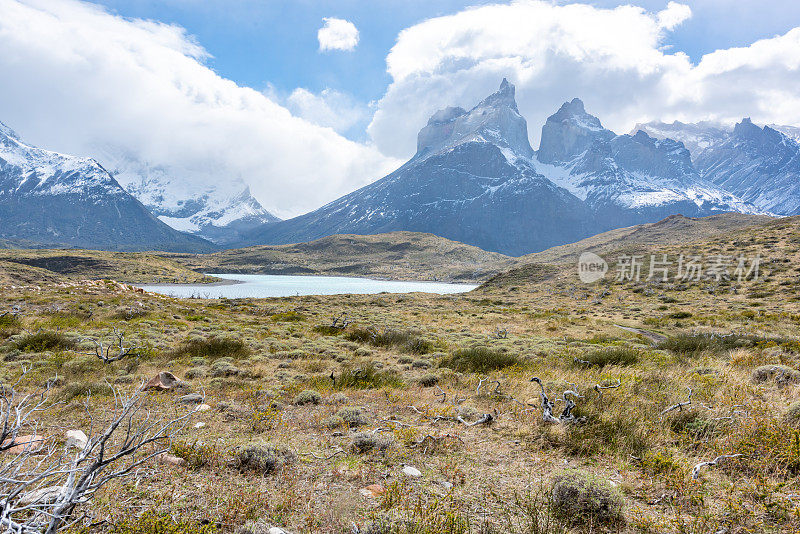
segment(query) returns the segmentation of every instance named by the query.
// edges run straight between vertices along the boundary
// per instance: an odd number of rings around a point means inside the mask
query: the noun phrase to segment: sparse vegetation
[[[239,469],[253,472],[264,475],[268,475],[278,471],[287,465],[293,464],[296,460],[296,456],[294,452],[285,447],[276,446],[267,444],[251,444],[246,446],[236,454],[236,464]]]
[[[440,366],[450,368],[457,371],[481,373],[503,369],[511,366],[521,364],[521,359],[515,354],[502,352],[481,346],[476,346],[457,350],[446,356],[440,362]]]
[[[623,498],[619,491],[615,489],[606,482],[593,475],[575,470],[558,473],[552,480],[552,509],[560,518],[570,523],[587,525],[600,524],[615,524],[619,525],[622,521]]]
[[[208,337],[210,338],[192,339],[188,340],[182,344],[171,353],[171,357],[178,358],[184,357],[191,358],[202,358],[212,361],[222,358],[229,358],[238,359],[245,358],[250,355],[250,350],[244,342],[238,339],[223,337]]]

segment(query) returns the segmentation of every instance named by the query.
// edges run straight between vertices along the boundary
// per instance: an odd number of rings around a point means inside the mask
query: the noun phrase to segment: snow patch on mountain
[[[241,232],[262,224],[279,220],[260,205],[240,177],[227,177],[221,172],[205,168],[199,169],[179,168],[151,165],[121,151],[105,148],[103,157],[108,163],[115,177],[126,190],[137,198],[161,220],[175,229],[199,235],[219,244],[226,244],[236,240]]]

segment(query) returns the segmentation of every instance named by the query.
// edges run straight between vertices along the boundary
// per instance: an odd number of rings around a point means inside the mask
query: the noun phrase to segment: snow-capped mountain
[[[241,244],[272,244],[300,242],[340,233],[371,234],[399,230],[427,232],[480,247],[486,250],[519,255],[583,237],[591,232],[592,215],[581,200],[536,172],[529,158],[534,154],[528,140],[526,121],[518,112],[514,96],[514,86],[503,80],[500,89],[469,111],[459,108],[448,108],[434,114],[418,135],[418,150],[414,157],[393,173],[308,214],[264,227],[248,234]]]
[[[435,113],[418,135],[417,154],[397,171],[361,189],[308,214],[261,228],[246,235],[242,244],[276,244],[306,241],[338,233],[370,234],[395,230],[426,231],[490,250],[518,256],[618,227],[655,221],[675,213],[698,216],[727,211],[756,212],[755,208],[700,178],[694,170],[687,149],[679,142],[657,140],[644,134],[619,136],[604,128],[598,119],[587,113],[579,99],[566,103],[545,123],[540,149],[534,153],[528,140],[526,120],[519,113],[514,96],[515,88],[504,79],[499,89],[469,111],[454,106]]]
[[[213,251],[214,246],[203,239],[176,231],[156,218],[137,200],[132,196],[94,159],[66,155],[34,147],[23,142],[10,128],[0,122],[0,238],[41,243],[113,250],[161,250],[191,252]]]
[[[175,229],[197,235],[222,245],[238,240],[241,233],[267,223],[280,220],[264,209],[251,194],[249,189],[241,179],[228,177],[222,172],[217,173],[206,168],[196,169],[178,168],[147,164],[130,155],[126,155],[123,151],[106,148],[99,151],[104,162],[119,183],[146,206],[161,220]]]
[[[606,229],[655,221],[676,213],[694,217],[732,211],[755,213],[757,209],[701,177],[693,167],[690,154],[683,143],[668,139],[656,139],[639,130],[633,135],[618,135],[602,126],[598,118],[586,112],[583,102],[577,98],[564,104],[543,126],[540,147],[536,154],[536,170],[586,203],[596,215],[598,224]]]
[[[675,123],[668,125],[650,123],[638,126],[639,129],[661,137],[667,136],[682,140],[687,137],[703,137],[704,144],[693,149],[692,156],[694,166],[705,179],[751,203],[761,210],[778,215],[800,215],[800,143],[795,136],[800,137],[800,129],[791,126],[759,127],[746,118],[732,128],[706,123],[691,124]]]

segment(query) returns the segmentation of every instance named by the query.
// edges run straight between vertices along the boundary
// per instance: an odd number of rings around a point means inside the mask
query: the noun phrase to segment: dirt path
[[[628,327],[617,324],[613,325],[617,327],[630,332],[641,335],[649,339],[655,343],[661,343],[667,339],[667,337],[661,334],[633,327]]]

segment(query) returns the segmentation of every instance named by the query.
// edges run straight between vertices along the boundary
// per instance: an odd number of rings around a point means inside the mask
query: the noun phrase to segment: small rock
[[[371,484],[359,490],[361,495],[368,498],[376,498],[385,493],[385,489],[382,485],[378,484]]]
[[[1,447],[10,447],[4,450],[6,452],[14,454],[19,454],[25,452],[35,452],[41,448],[45,439],[45,437],[33,435],[27,435],[23,436],[17,436],[16,438],[3,441]]]
[[[422,472],[415,468],[407,465],[403,467],[402,472],[406,475],[412,477],[418,477],[422,476]]]
[[[161,453],[157,457],[158,462],[166,465],[177,466],[182,466],[186,464],[186,460],[182,458],[165,453]]]
[[[195,393],[188,394],[177,398],[176,402],[184,404],[200,404],[204,399],[202,395]]]
[[[84,432],[80,430],[70,430],[66,432],[66,448],[75,447],[81,450],[85,448],[88,443],[88,438]]]
[[[211,409],[210,405],[206,404],[201,404],[197,406],[194,411],[197,412],[202,412],[207,411]]]
[[[194,425],[195,430],[203,427],[207,425],[206,424],[205,422],[199,422]]]
[[[182,382],[173,374],[166,371],[162,371],[146,383],[143,389],[146,390],[152,389],[161,390],[169,390],[178,387]]]
[[[55,501],[60,493],[63,489],[63,486],[50,486],[23,493],[20,497],[19,503],[23,505],[28,505],[36,503],[50,503]]]

